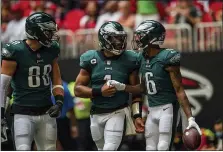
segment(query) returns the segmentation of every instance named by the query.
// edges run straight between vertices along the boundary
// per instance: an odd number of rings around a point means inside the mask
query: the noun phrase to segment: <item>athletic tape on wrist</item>
[[[53,85],[52,90],[52,91],[57,88],[62,88],[60,89],[64,90],[64,87],[61,85]]]
[[[142,116],[142,102],[141,101],[137,101],[133,103],[132,104],[132,110],[133,116],[135,119],[139,117],[141,118]]]

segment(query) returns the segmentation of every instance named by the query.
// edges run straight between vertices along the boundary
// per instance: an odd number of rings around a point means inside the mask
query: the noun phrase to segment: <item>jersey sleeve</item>
[[[15,50],[12,45],[13,44],[8,43],[6,44],[4,44],[1,49],[3,50],[1,50],[2,52],[1,57],[2,55],[2,60],[7,60],[16,61],[16,54]]]
[[[53,54],[54,58],[58,58],[60,54],[60,46],[58,42],[57,41],[53,41]]]
[[[165,66],[180,66],[180,64],[181,54],[178,52],[174,50],[169,50],[171,51],[168,51],[165,61]]]
[[[91,66],[90,61],[92,57],[93,54],[92,51],[88,51],[86,52],[80,56],[80,64],[79,64],[81,68],[87,70],[89,72],[91,72]]]

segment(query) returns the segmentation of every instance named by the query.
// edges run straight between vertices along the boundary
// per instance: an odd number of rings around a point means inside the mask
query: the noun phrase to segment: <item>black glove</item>
[[[8,138],[7,133],[9,130],[6,119],[4,116],[4,112],[5,110],[2,106],[1,111],[1,143],[4,143],[8,141]]]
[[[49,114],[50,117],[56,118],[60,116],[63,104],[62,105],[62,101],[57,101],[56,104],[51,107],[46,113]]]

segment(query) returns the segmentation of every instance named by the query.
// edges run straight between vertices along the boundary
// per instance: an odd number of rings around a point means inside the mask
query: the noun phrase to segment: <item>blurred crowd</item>
[[[12,41],[16,39],[22,39],[25,35],[24,30],[25,18],[34,12],[41,11],[45,12],[54,16],[60,29],[69,29],[74,32],[79,29],[90,29],[95,28],[97,31],[103,23],[110,20],[120,22],[125,27],[133,29],[142,21],[148,19],[160,21],[163,23],[168,23],[172,24],[177,23],[187,23],[193,27],[197,23],[203,22],[222,21],[222,0],[207,0],[203,1],[199,0],[161,0],[157,1],[153,0],[139,0],[141,1],[133,0],[120,1],[104,0],[52,0],[48,1],[20,0],[15,0],[11,1],[7,0],[2,0],[1,25],[1,40],[4,42]]]

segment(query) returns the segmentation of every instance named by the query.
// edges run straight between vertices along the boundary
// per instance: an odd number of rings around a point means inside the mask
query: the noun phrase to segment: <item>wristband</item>
[[[134,119],[138,118],[142,118],[142,102],[141,101],[137,101],[133,103],[132,104],[132,109],[133,117]]]
[[[57,96],[54,96],[56,103],[61,103],[63,106],[64,96],[60,95],[55,95]]]
[[[94,97],[98,96],[102,96],[101,88],[92,88],[92,96]]]

